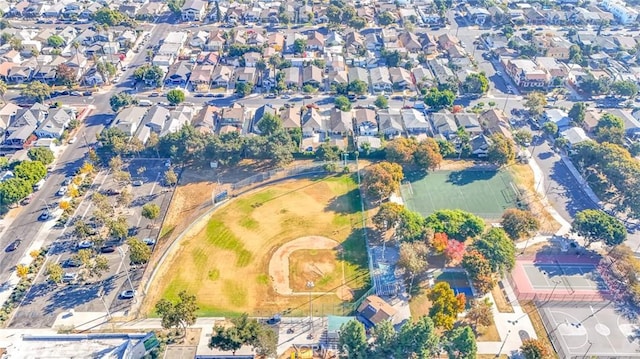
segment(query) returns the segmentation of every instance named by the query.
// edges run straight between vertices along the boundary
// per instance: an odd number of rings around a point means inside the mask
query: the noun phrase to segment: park
[[[297,316],[308,314],[308,301],[312,299],[314,315],[347,314],[353,309],[347,304],[362,295],[370,287],[359,191],[353,175],[345,175],[291,180],[263,187],[229,201],[203,218],[181,239],[180,246],[165,263],[146,298],[144,309],[152,315],[154,303],[163,298],[174,300],[180,291],[185,290],[196,295],[200,316],[236,315],[245,312],[253,316],[269,316],[281,313]]]

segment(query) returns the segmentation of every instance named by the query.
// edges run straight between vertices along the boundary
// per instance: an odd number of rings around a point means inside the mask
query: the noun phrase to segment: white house
[[[202,0],[186,0],[181,10],[181,16],[183,21],[201,21],[206,14],[206,2]]]

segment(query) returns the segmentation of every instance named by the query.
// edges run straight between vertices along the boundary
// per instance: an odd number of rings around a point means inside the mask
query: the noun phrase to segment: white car
[[[135,186],[142,186],[144,182],[141,180],[136,180],[132,182],[132,185]]]
[[[63,275],[63,282],[71,282],[75,281],[78,275],[74,272],[68,272]]]
[[[137,291],[133,290],[125,290],[120,293],[119,296],[122,299],[130,299],[134,297],[137,293]]]
[[[143,241],[146,245],[150,245],[151,246],[155,244],[156,243],[155,239],[147,237],[148,238],[144,238]]]
[[[501,71],[496,71],[496,75],[498,76],[502,76],[502,75]]]
[[[82,241],[78,243],[77,246],[78,249],[88,249],[93,247],[93,243],[89,241]]]
[[[77,141],[77,137],[73,136],[75,137],[73,137],[70,139],[69,139],[68,143],[71,144],[75,143]]]
[[[66,186],[61,186],[57,192],[56,193],[57,196],[63,196],[67,193],[68,189],[68,187]]]

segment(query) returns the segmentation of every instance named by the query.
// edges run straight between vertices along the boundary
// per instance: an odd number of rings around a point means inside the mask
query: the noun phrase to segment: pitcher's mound
[[[344,301],[349,301],[353,300],[354,296],[353,290],[348,287],[343,285],[344,286],[339,287],[336,292],[337,297]]]

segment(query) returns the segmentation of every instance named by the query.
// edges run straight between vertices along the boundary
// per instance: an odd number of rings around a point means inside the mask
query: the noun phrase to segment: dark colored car
[[[74,267],[79,267],[83,264],[82,263],[80,260],[72,258],[69,258],[63,262],[63,267],[67,268]]]
[[[115,247],[111,246],[105,246],[100,249],[101,253],[112,253],[116,251]]]
[[[10,252],[14,251],[19,247],[21,243],[21,239],[16,239],[6,248],[6,252]]]

